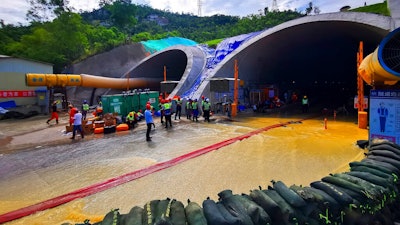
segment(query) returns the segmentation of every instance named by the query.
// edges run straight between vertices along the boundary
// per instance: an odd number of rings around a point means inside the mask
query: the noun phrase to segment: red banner
[[[25,97],[36,97],[36,95],[35,90],[4,90],[0,90],[0,98],[8,98]]]

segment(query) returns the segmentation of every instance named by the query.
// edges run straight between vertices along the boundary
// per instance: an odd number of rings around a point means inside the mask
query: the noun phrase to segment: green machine
[[[146,106],[147,102],[150,102],[153,107],[158,111],[159,97],[159,91],[148,91],[144,92],[129,92],[120,94],[110,95],[105,95],[101,96],[101,100],[103,105],[103,113],[114,113],[122,116],[126,116],[129,112],[133,111],[137,111],[141,110],[144,111]]]

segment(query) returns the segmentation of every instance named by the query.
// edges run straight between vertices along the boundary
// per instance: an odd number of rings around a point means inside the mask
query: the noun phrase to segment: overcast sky
[[[217,14],[229,15],[241,17],[262,12],[265,6],[272,10],[273,0],[201,0],[201,16],[211,16]],[[318,6],[321,12],[320,13],[338,12],[341,7],[348,6],[355,8],[362,6],[365,4],[369,5],[383,2],[385,0],[275,0],[280,11],[288,9],[304,12],[309,3],[312,2],[314,6]],[[190,13],[198,16],[199,9],[197,0],[132,0],[132,3],[136,4],[147,5],[153,8],[164,10],[168,10],[172,12],[183,13]],[[26,17],[26,13],[29,8],[28,0],[1,0],[0,9],[0,19],[4,21],[7,24],[11,24],[18,25],[18,23],[27,24]],[[69,0],[71,6],[78,10],[89,11],[98,8],[98,0]]]

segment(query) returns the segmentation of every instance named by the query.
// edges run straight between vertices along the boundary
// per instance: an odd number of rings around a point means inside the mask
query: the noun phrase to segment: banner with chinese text
[[[36,97],[36,95],[35,90],[0,90],[0,98],[10,98],[27,97]]]

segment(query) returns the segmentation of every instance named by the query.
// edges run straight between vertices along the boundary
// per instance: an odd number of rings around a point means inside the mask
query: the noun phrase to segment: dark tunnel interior
[[[279,89],[280,96],[287,91],[291,91],[310,96],[316,101],[323,101],[333,107],[343,104],[348,104],[350,98],[357,94],[357,54],[360,41],[363,41],[364,57],[373,52],[389,31],[366,25],[342,21],[338,22],[315,22],[303,24],[288,28],[267,36],[250,46],[241,54],[239,62],[239,78],[244,80],[248,87],[252,89],[275,84]]]
[[[164,80],[164,65],[166,70],[166,79],[169,81],[179,81],[184,73],[186,69],[188,60],[186,54],[182,50],[176,49],[172,49],[150,58],[144,63],[140,64],[134,71],[133,74],[130,74],[131,77],[142,78],[142,77],[149,78],[160,78],[160,82]]]

